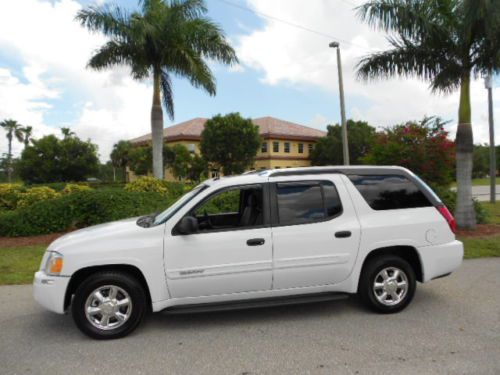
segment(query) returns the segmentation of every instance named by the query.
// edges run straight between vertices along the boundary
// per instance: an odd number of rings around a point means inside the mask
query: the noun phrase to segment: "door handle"
[[[352,231],[338,231],[340,232],[336,232],[335,235],[336,238],[346,238],[350,237],[352,233],[350,232]]]
[[[265,239],[261,238],[253,238],[255,239],[251,239],[247,240],[247,245],[250,246],[259,246],[264,244],[265,243]]]

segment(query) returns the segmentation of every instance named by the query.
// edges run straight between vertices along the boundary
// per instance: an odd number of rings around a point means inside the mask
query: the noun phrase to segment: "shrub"
[[[153,192],[158,193],[163,195],[167,195],[168,191],[166,187],[164,186],[164,182],[153,177],[147,176],[142,176],[131,182],[126,184],[124,190],[131,192]]]
[[[445,187],[433,187],[433,189],[450,211],[450,212],[454,213],[456,208],[457,192]],[[485,224],[488,220],[488,214],[480,202],[473,198],[474,209],[476,214],[476,219],[478,224]]]
[[[93,189],[87,185],[81,184],[72,184],[70,183],[66,185],[62,191],[62,194],[70,194],[82,191],[89,191]]]
[[[19,195],[24,189],[21,184],[0,184],[0,210],[12,210],[16,208],[19,199]]]
[[[398,165],[410,169],[428,183],[433,185],[448,186],[453,180],[453,174],[455,162],[455,146],[453,141],[448,138],[448,133],[444,128],[444,123],[438,118],[425,118],[418,123],[412,122],[387,129],[377,135],[375,143],[370,151],[363,160],[366,164],[381,165]]]
[[[20,208],[14,211],[0,213],[0,236],[24,236],[54,233],[122,219],[146,214],[163,210],[172,202],[164,195],[156,193],[129,192],[121,189],[100,189],[98,190],[82,191],[67,195],[62,195],[54,199],[38,202],[27,208]]]
[[[25,192],[19,193],[19,198],[17,207],[21,208],[30,206],[37,202],[56,198],[59,194],[54,190],[49,187],[42,186],[38,187],[34,187],[29,189]]]

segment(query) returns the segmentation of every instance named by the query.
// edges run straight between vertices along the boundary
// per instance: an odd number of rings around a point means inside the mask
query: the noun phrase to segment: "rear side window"
[[[377,210],[387,210],[411,208],[425,207],[432,206],[432,204],[412,181],[403,176],[397,175],[350,175],[349,178],[372,209]]]
[[[338,193],[333,183],[326,181],[314,182],[284,183],[278,183],[276,187],[279,225],[285,225],[302,224],[325,220],[339,215],[342,211],[342,207]]]

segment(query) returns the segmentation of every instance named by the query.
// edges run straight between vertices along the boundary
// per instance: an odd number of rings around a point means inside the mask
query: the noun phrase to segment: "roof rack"
[[[274,171],[269,174],[269,177],[281,177],[285,176],[304,175],[327,174],[334,174],[345,173],[337,168],[333,169],[329,169],[325,168],[321,169],[316,169],[302,168],[304,169],[296,170],[292,170]]]

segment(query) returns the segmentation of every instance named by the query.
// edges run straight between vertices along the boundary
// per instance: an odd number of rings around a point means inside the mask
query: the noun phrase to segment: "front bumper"
[[[423,282],[424,282],[449,274],[457,269],[462,263],[464,251],[463,243],[456,240],[449,243],[439,245],[422,247],[418,248],[418,250],[422,266],[423,274]]]
[[[33,285],[33,291],[34,299],[42,306],[49,310],[60,314],[64,314],[64,301],[66,292],[70,279],[69,277],[61,276],[48,276],[42,270],[35,273]]]

